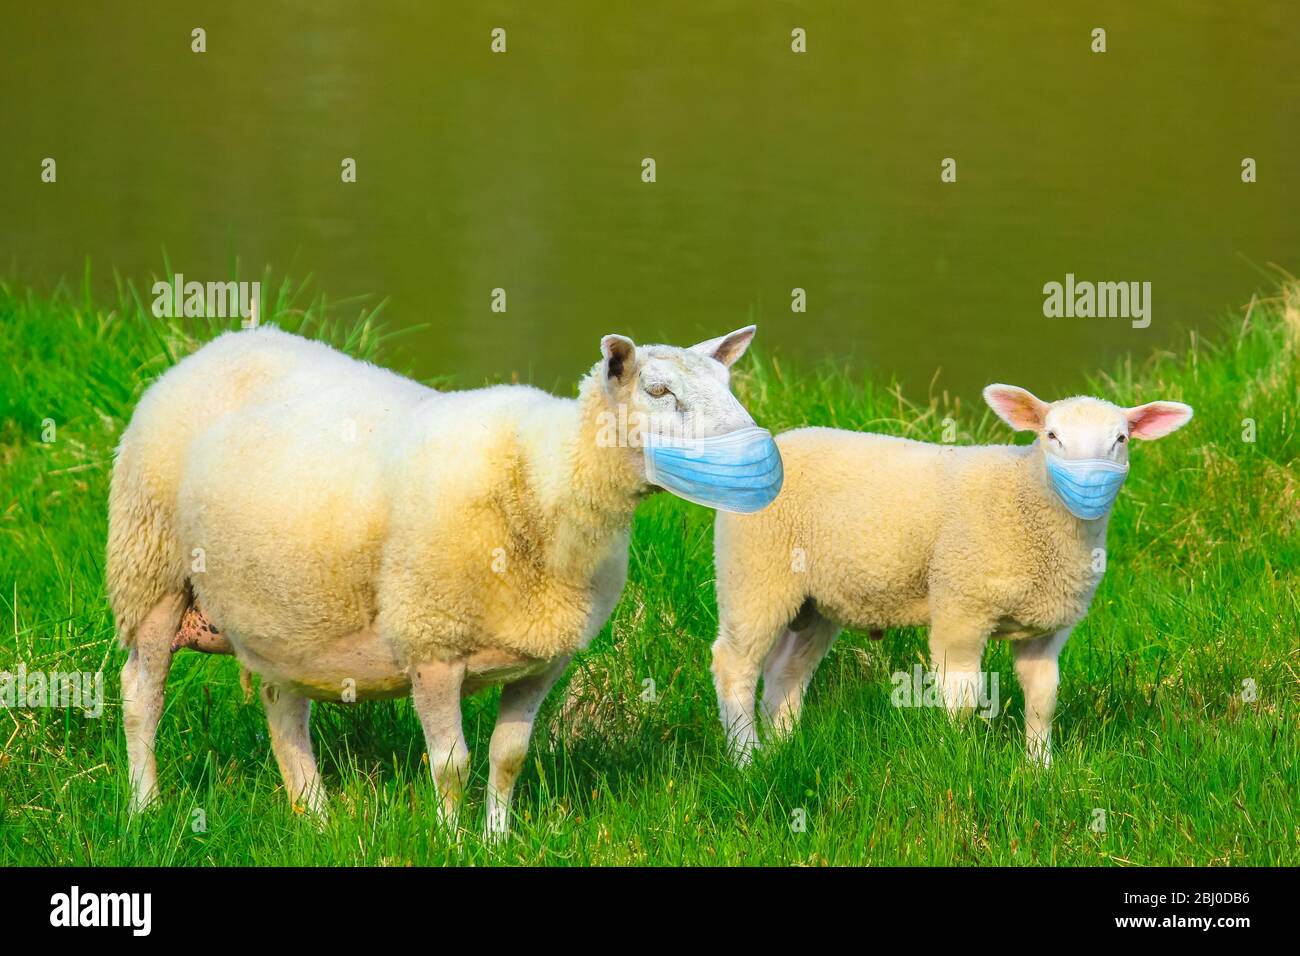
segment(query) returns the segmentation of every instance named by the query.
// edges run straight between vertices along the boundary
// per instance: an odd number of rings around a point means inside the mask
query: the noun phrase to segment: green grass
[[[500,848],[480,842],[487,750],[497,696],[487,692],[464,704],[473,771],[459,843],[438,832],[419,725],[408,703],[316,706],[313,731],[333,809],[324,830],[288,808],[268,745],[260,706],[244,702],[234,661],[183,653],[173,669],[158,747],[164,799],[147,817],[129,821],[117,674],[122,664],[103,590],[105,506],[113,445],[147,382],[215,329],[152,319],[128,284],[120,283],[117,304],[106,308],[78,289],[40,298],[0,285],[0,627],[0,670],[105,670],[106,708],[97,721],[70,710],[0,711],[0,864],[1069,864],[1296,864],[1300,827],[1297,716],[1298,423],[1300,293],[1294,288],[1227,321],[1213,343],[1192,339],[1184,352],[1125,362],[1092,383],[1092,391],[1125,404],[1160,398],[1187,400],[1198,412],[1190,427],[1160,442],[1140,445],[1110,528],[1110,567],[1092,608],[1064,653],[1054,766],[1037,773],[1022,758],[1021,701],[1005,645],[993,646],[987,668],[1000,673],[1005,705],[997,719],[953,725],[939,711],[893,709],[888,676],[922,660],[924,633],[844,634],[814,679],[802,726],[790,744],[763,752],[746,773],[726,762],[707,663],[716,621],[712,590],[711,513],[661,494],[643,506],[635,519],[629,584],[611,622],[547,700],[516,799],[516,836]],[[970,399],[909,404],[896,391],[831,368],[795,370],[761,357],[746,360],[736,388],[758,421],[776,430],[813,423],[939,439],[945,417],[956,419],[960,442],[1007,440],[1008,432]],[[272,292],[264,318],[342,345],[354,354],[385,357],[381,327],[354,303],[330,306],[285,283]],[[641,701],[644,678],[656,681],[657,701]],[[1257,441],[1242,441],[1244,418],[1257,422]],[[1105,833],[1091,828],[1098,807],[1106,812]],[[46,419],[56,423],[55,441],[41,441]],[[1253,703],[1241,699],[1247,679],[1258,689]],[[807,818],[803,833],[789,825],[797,810]]]

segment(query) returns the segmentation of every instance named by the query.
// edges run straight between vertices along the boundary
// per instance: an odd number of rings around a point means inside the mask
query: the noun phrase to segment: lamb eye
[[[1127,436],[1122,434],[1117,437],[1117,444],[1124,444],[1127,440]]]
[[[1050,430],[1047,434],[1047,439],[1054,441],[1058,440],[1055,432]]]
[[[646,390],[649,395],[656,398],[663,396],[669,392],[668,388],[664,385],[660,384],[656,384],[648,387]]]

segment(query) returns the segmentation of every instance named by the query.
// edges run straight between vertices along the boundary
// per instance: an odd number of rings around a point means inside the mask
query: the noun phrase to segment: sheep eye
[[[649,395],[656,398],[663,396],[669,392],[668,388],[664,385],[660,384],[656,384],[648,387],[646,390]]]
[[[1058,440],[1055,432],[1050,430],[1047,434],[1048,439],[1053,441]]]
[[[1120,434],[1117,438],[1117,444],[1124,444],[1127,440],[1127,435]]]

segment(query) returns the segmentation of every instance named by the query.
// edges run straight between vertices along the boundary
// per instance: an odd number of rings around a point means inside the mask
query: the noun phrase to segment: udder
[[[202,653],[233,654],[233,649],[229,641],[221,633],[218,627],[208,618],[196,600],[192,599],[190,604],[184,613],[171,645],[172,652],[182,649],[192,649]]]

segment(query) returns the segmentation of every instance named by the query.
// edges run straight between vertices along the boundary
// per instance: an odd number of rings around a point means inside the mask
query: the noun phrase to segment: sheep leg
[[[932,665],[948,711],[953,716],[963,715],[974,709],[980,700],[982,655],[991,629],[982,622],[977,622],[958,616],[948,616],[933,619],[929,641]]]
[[[464,660],[450,662],[433,660],[411,666],[411,677],[413,701],[423,729],[431,772],[439,793],[439,821],[453,833],[457,831],[459,811],[468,769],[469,755],[463,733],[460,700],[466,669]]]
[[[510,806],[515,783],[524,765],[537,712],[547,694],[568,665],[569,657],[565,656],[554,661],[544,672],[505,686],[502,692],[498,716],[490,742],[486,816],[484,838],[489,841],[501,840],[508,835],[510,823]]]
[[[719,705],[720,717],[727,737],[729,752],[738,765],[745,766],[750,762],[758,742],[754,716],[756,690],[762,664],[780,631],[774,633],[767,639],[747,643],[736,639],[724,625],[712,648],[712,669]]]
[[[155,745],[157,728],[163,710],[165,686],[172,660],[172,639],[186,605],[184,594],[172,594],[164,597],[151,609],[139,626],[121,674],[123,720],[126,738],[131,790],[130,813],[139,813],[158,795]]]
[[[1059,680],[1058,658],[1070,634],[1068,627],[1044,637],[1014,642],[1013,653],[1017,676],[1023,690],[1025,705],[1026,756],[1031,763],[1044,767],[1051,763],[1051,725],[1056,705]]]
[[[311,705],[310,700],[275,684],[262,683],[261,695],[267,718],[271,745],[291,804],[296,808],[301,807],[322,821],[326,815],[325,793],[311,743],[309,728]]]
[[[787,629],[769,653],[763,671],[763,711],[769,720],[774,733],[780,737],[789,737],[800,719],[803,699],[814,672],[832,645],[841,629],[835,624],[819,616],[803,630]]]

